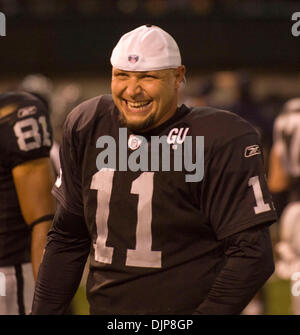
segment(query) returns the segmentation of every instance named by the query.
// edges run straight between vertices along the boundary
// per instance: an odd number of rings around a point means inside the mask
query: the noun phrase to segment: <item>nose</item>
[[[134,98],[136,97],[142,93],[142,89],[139,82],[137,78],[130,78],[130,80],[128,80],[126,88],[126,93],[130,98]]]

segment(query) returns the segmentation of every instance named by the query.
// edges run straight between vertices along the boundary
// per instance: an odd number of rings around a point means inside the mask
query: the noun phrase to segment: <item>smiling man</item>
[[[111,87],[113,99],[120,113],[120,118],[125,126],[131,129],[145,131],[158,126],[173,116],[177,108],[178,98],[178,90],[185,74],[185,68],[181,63],[181,56],[177,45],[174,39],[167,33],[160,28],[149,25],[140,27],[133,32],[129,32],[122,37],[113,51],[111,58],[112,67],[112,83]]]
[[[120,119],[123,125],[133,130],[144,132],[160,125],[173,116],[177,108],[178,90],[183,79],[185,71],[185,67],[181,66],[175,69],[136,72],[130,71],[124,71],[113,67],[112,76],[112,84],[111,86],[113,99],[120,112]],[[171,91],[170,87],[175,87]]]
[[[112,71],[111,95],[96,97],[81,104],[70,113],[64,126],[64,134],[60,152],[62,173],[53,191],[59,203],[38,277],[33,306],[33,314],[62,314],[68,306],[79,284],[86,259],[90,253],[90,268],[87,286],[87,293],[91,314],[239,314],[274,270],[268,226],[275,221],[276,216],[265,181],[261,146],[258,135],[251,125],[232,113],[209,108],[189,108],[184,105],[178,107],[178,92],[185,73],[178,46],[172,36],[158,27],[147,25],[139,27],[123,36],[114,49],[111,57]],[[187,161],[185,155],[189,152],[195,162],[198,152],[191,144],[204,137],[204,177],[200,180],[188,182],[185,178],[186,170],[178,168],[179,164],[170,164],[167,170],[162,166],[158,169],[138,169],[138,153],[144,148],[164,159],[166,155],[158,151],[152,152],[152,140],[156,135],[169,150],[171,159]],[[107,150],[98,143],[109,140],[119,164],[109,158],[106,167],[96,164],[97,156]],[[127,156],[136,162],[132,169],[114,168],[127,165]],[[127,139],[119,141],[122,128],[126,129]],[[146,143],[139,141],[142,136]],[[120,155],[125,150],[128,155]]]

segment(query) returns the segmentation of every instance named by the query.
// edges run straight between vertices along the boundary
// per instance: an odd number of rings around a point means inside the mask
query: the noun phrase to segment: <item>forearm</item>
[[[72,247],[66,248],[66,245],[54,240],[50,241],[45,251],[45,255],[41,264],[35,291],[32,310],[32,314],[63,314],[68,307],[77,289],[80,282],[85,263],[87,258],[88,252],[84,244],[82,250],[72,250]],[[78,249],[78,244],[75,248]]]
[[[39,223],[32,228],[31,237],[31,259],[34,277],[35,280],[37,280],[37,276],[38,272],[43,256],[44,249],[46,245],[47,235],[52,223],[52,221],[47,221]]]
[[[90,239],[82,222],[82,218],[64,212],[63,208],[59,208],[55,216],[52,228],[48,235],[48,241],[40,268],[36,285],[32,310],[32,314],[63,314],[69,305],[79,285],[86,260],[90,250]]]
[[[264,228],[259,231],[254,229],[246,232],[241,233],[239,237],[231,242],[226,251],[227,257],[226,262],[216,278],[214,283],[205,299],[196,310],[195,314],[240,314],[254,296],[274,271],[274,264],[271,243],[268,228]]]

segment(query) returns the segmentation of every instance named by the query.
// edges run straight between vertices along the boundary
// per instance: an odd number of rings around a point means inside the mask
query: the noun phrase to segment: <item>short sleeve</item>
[[[81,186],[81,173],[78,161],[78,157],[76,141],[77,139],[74,129],[74,123],[70,121],[69,116],[65,122],[63,130],[63,136],[59,154],[61,167],[60,169],[60,173],[52,189],[52,193],[62,205],[67,210],[76,215],[83,216],[83,208]]]
[[[46,106],[40,101],[36,99],[27,99],[21,103],[16,110],[5,118],[1,120],[1,133],[0,138],[3,139],[0,146],[1,150],[1,157],[6,165],[11,169],[18,165],[22,164],[28,161],[49,156],[50,149],[52,145],[52,131]]]
[[[249,134],[251,133],[233,139],[228,143],[211,152],[210,156],[205,159],[205,165],[204,178],[201,187],[201,206],[218,239],[222,239],[233,234],[259,224],[276,220],[276,214],[267,185],[264,171],[263,158],[263,150],[259,139],[257,133]]]

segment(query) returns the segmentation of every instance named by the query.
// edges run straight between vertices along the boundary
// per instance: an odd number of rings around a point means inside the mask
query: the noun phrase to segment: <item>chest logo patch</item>
[[[253,145],[246,147],[244,152],[244,156],[247,158],[252,156],[261,154],[261,150],[259,146],[260,145]]]
[[[135,135],[131,134],[128,139],[128,146],[131,150],[135,150],[140,147],[141,143],[142,143],[142,139]]]

